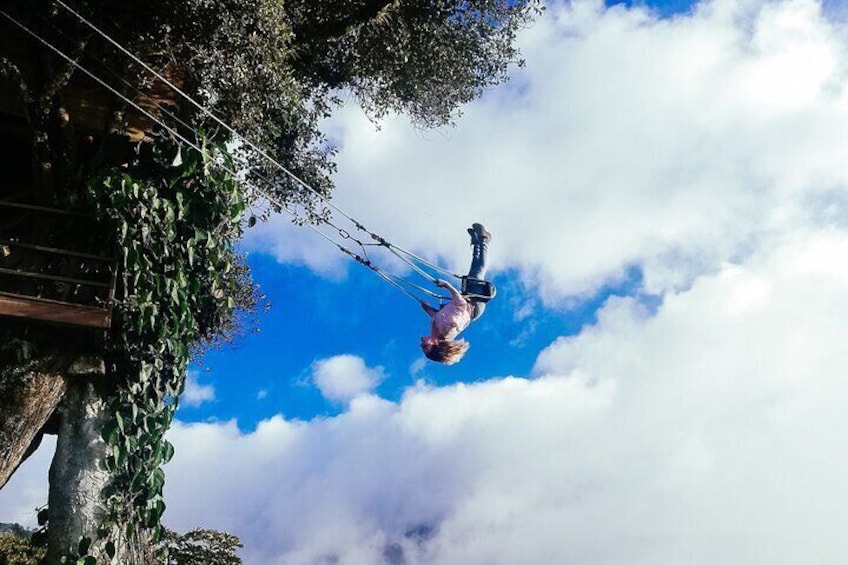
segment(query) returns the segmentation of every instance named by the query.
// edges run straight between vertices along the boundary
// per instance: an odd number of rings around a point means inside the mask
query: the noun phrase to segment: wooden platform
[[[106,329],[110,327],[118,265],[114,259],[97,253],[101,244],[89,230],[92,217],[77,212],[0,199],[0,316],[4,316],[78,327]]]
[[[108,329],[111,323],[111,313],[108,309],[104,309],[32,297],[28,297],[0,292],[0,316],[8,316],[20,318],[31,319],[59,324]]]

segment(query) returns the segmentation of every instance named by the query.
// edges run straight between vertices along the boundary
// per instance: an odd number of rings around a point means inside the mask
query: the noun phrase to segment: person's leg
[[[472,253],[472,261],[467,277],[473,279],[484,280],[487,269],[487,255],[488,245],[491,239],[491,235],[480,223],[475,223],[467,230],[471,237]],[[487,305],[482,302],[474,302],[473,305],[471,319],[474,320],[481,316]]]
[[[472,261],[467,277],[477,279],[484,279],[487,271],[487,255],[488,245],[491,239],[491,235],[480,223],[475,223],[467,230],[471,237],[472,253]]]

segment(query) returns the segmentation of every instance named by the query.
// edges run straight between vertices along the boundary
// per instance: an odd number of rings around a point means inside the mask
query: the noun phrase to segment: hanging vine
[[[143,552],[162,536],[161,517],[166,507],[162,495],[164,476],[161,466],[172,458],[174,448],[164,437],[170,425],[185,384],[186,368],[193,347],[214,339],[226,339],[238,327],[238,312],[251,311],[260,299],[243,259],[233,246],[242,233],[242,217],[246,207],[244,195],[229,171],[235,169],[223,144],[200,139],[204,151],[190,150],[164,137],[155,142],[138,144],[128,162],[88,182],[88,196],[115,242],[122,266],[114,326],[107,343],[107,370],[115,388],[105,396],[109,421],[101,433],[109,448],[104,463],[111,481],[103,493],[106,514],[98,534],[104,551],[115,561],[117,547],[129,548],[129,554],[120,557],[131,563],[148,563],[152,557]]]

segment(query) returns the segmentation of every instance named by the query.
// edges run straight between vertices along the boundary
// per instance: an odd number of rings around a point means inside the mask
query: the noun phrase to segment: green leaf
[[[139,492],[145,483],[145,476],[141,472],[137,472],[133,477],[131,481],[130,485],[132,492]]]
[[[164,473],[161,468],[156,468],[151,475],[148,483],[152,490],[158,492],[164,484]]]
[[[31,545],[34,547],[46,547],[47,543],[47,533],[46,528],[41,528],[33,533],[30,539]]]
[[[113,442],[112,436],[117,432],[118,426],[116,422],[107,422],[101,431],[101,436],[104,441],[109,444],[112,444]]]
[[[78,554],[81,556],[86,556],[90,548],[92,542],[91,538],[87,537],[82,537],[79,542],[78,547]]]
[[[163,464],[169,462],[172,458],[175,452],[173,444],[166,440],[163,443],[163,447],[162,460]]]
[[[154,510],[153,508],[155,518],[155,522],[158,523],[164,513],[166,509],[166,505],[164,501],[160,498],[155,501],[154,506]]]
[[[115,465],[118,470],[123,469],[127,460],[128,454],[128,450],[123,448],[123,446],[117,446],[115,456]]]

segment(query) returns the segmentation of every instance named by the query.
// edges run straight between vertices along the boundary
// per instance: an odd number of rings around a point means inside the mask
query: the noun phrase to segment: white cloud
[[[260,222],[246,233],[245,243],[248,248],[259,249],[271,254],[281,262],[307,266],[331,280],[343,281],[346,276],[345,264],[338,260],[339,251],[309,227],[290,224],[290,216],[280,216],[265,222]]]
[[[23,463],[9,481],[0,492],[0,522],[17,523],[32,529],[37,527],[37,509],[47,504],[48,484],[48,469],[55,449],[56,441],[54,436],[45,436],[37,451]]]
[[[335,202],[376,231],[399,244],[446,263],[453,271],[468,267],[466,226],[480,220],[493,230],[492,265],[498,271],[516,267],[526,283],[539,289],[548,301],[592,293],[602,284],[622,279],[633,264],[644,269],[647,289],[652,292],[685,287],[701,274],[709,273],[785,232],[817,220],[810,208],[848,186],[844,157],[848,151],[848,109],[846,33],[823,18],[815,0],[760,1],[718,0],[700,5],[689,15],[662,21],[643,9],[604,9],[601,2],[587,1],[551,5],[543,18],[521,37],[528,68],[515,72],[513,81],[466,108],[457,128],[431,133],[414,129],[402,118],[387,119],[378,133],[356,108],[347,108],[329,126],[341,145]],[[329,260],[348,266],[350,261],[324,242],[289,241],[292,232],[280,233],[273,245],[317,257],[315,267],[326,270]],[[831,202],[845,212],[845,197]]]
[[[204,403],[215,400],[215,389],[213,385],[201,385],[198,380],[197,372],[193,371],[189,371],[187,376],[185,389],[180,398],[180,402],[186,406],[197,407]]]
[[[312,380],[326,399],[335,402],[348,402],[363,394],[370,393],[385,377],[382,367],[371,368],[367,367],[363,359],[354,355],[344,354],[316,361],[312,367]]]
[[[182,529],[199,524],[231,530],[243,537],[248,563],[321,563],[338,557],[340,563],[497,564],[525,563],[750,564],[840,563],[848,559],[841,520],[848,484],[842,447],[848,439],[848,421],[842,400],[848,392],[848,358],[843,353],[848,334],[848,274],[841,258],[848,256],[848,235],[832,233],[801,238],[699,279],[688,290],[670,293],[652,315],[631,298],[611,298],[600,311],[597,324],[572,337],[559,339],[539,355],[533,379],[503,378],[446,387],[414,386],[396,403],[361,395],[338,417],[299,423],[273,417],[252,433],[240,433],[233,424],[178,424],[171,435],[178,452],[167,473],[168,522]],[[218,472],[201,486],[193,478],[213,464]]]
[[[416,377],[422,374],[426,370],[428,363],[427,358],[420,357],[415,360],[410,364],[409,373],[412,377]]]

